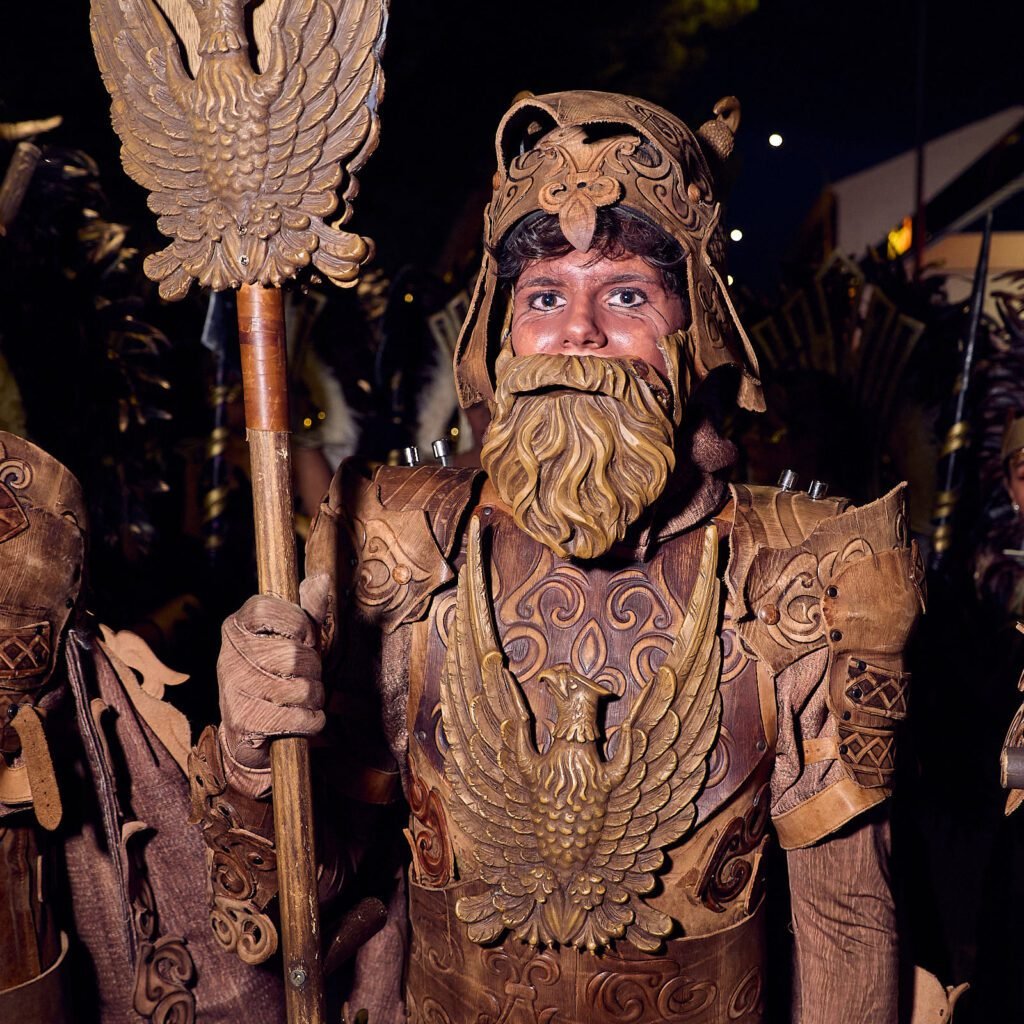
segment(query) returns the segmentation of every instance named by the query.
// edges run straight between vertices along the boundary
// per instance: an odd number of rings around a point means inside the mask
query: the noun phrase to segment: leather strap
[[[37,820],[43,828],[53,832],[59,825],[62,815],[62,807],[53,765],[43,728],[42,715],[33,705],[23,704],[18,707],[18,711],[11,723],[19,738],[22,749],[22,759],[27,771],[33,806]]]
[[[0,1020],[29,1022],[44,1021],[48,1024],[63,1024],[71,1019],[65,1000],[65,991],[69,942],[67,935],[62,931],[60,937],[61,949],[56,961],[43,973],[27,982],[0,992]]]
[[[887,792],[878,788],[869,789],[862,787],[851,778],[843,778],[790,810],[772,819],[781,847],[787,850],[809,846],[835,831],[848,821],[887,798]]]
[[[822,738],[802,740],[803,764],[808,765],[830,760],[835,760],[839,758],[838,741],[836,737],[820,737]]]

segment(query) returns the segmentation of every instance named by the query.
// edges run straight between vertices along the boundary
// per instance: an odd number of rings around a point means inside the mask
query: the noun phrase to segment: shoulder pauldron
[[[356,464],[347,463],[339,470],[312,526],[306,552],[306,575],[326,572],[334,578],[339,592],[347,590],[360,613],[390,633],[403,623],[416,620],[424,615],[431,595],[455,577],[449,563],[465,512],[475,492],[480,470],[429,466],[411,468],[381,467],[371,476]]]
[[[829,712],[837,724],[832,756],[840,759],[855,782],[864,787],[888,787],[892,780],[893,725],[905,716],[909,674],[903,671],[903,649],[923,603],[923,569],[916,543],[908,543],[903,485],[871,504],[856,509],[841,501],[825,502],[771,488],[736,487],[736,521],[728,580],[740,614],[736,630],[748,651],[768,665],[777,677],[801,658],[828,647],[826,700]],[[814,747],[804,754],[820,759],[824,752]]]

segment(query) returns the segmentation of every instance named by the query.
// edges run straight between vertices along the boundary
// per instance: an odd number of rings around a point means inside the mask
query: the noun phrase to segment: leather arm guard
[[[906,716],[909,676],[903,665],[903,650],[923,603],[923,568],[916,545],[907,540],[902,486],[861,509],[813,501],[804,495],[764,488],[737,488],[737,526],[729,581],[747,613],[737,629],[746,648],[775,672],[780,735],[772,784],[772,816],[782,847],[790,849],[812,845],[890,795],[893,780],[896,724]]]
[[[258,964],[269,958],[277,949],[278,931],[265,909],[277,893],[277,872],[271,808],[268,802],[250,799],[229,788],[223,757],[216,730],[212,726],[206,728],[190,754],[188,763],[192,805],[190,823],[199,825],[207,846],[208,892],[211,928],[221,946],[247,963]]]

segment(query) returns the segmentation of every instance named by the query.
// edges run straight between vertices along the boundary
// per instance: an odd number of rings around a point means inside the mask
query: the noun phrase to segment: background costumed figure
[[[0,908],[0,1016],[3,1020],[120,1022],[177,1020],[234,1022],[244,1006],[247,1020],[279,1020],[282,1002],[278,979],[219,957],[219,945],[205,923],[206,893],[186,875],[203,869],[208,857],[198,836],[183,826],[190,798],[185,773],[190,741],[189,722],[163,698],[165,689],[187,679],[160,663],[137,635],[94,626],[82,601],[86,543],[84,504],[79,484],[65,467],[33,444],[0,431],[0,722]]]

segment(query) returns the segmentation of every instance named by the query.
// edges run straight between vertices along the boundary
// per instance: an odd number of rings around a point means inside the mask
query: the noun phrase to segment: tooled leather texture
[[[459,529],[481,474],[479,470],[435,466],[405,467],[381,467],[371,477],[359,463],[347,462],[336,476],[312,526],[306,550],[306,575],[327,572],[335,582],[329,599],[323,648],[332,648],[339,600],[353,604],[361,616],[390,634],[403,624],[424,616],[432,594],[455,577],[448,561]]]
[[[540,678],[545,669],[561,664],[607,688],[613,695],[599,716],[606,757],[615,755],[617,733],[642,684],[662,665],[682,622],[696,575],[702,530],[695,530],[662,545],[647,563],[609,561],[584,567],[558,557],[520,532],[498,505],[480,505],[473,511],[488,531],[487,578],[501,650],[531,709],[538,749],[549,749],[557,713],[552,697]],[[709,757],[706,783],[698,798],[694,830],[673,857],[674,865],[659,907],[675,920],[685,919],[687,934],[702,934],[743,919],[757,904],[759,866],[767,821],[765,788],[772,747],[761,719],[756,663],[743,651],[731,627],[731,603],[727,601],[720,631],[722,659],[718,688],[723,708],[717,737]],[[472,840],[455,825],[444,764],[448,746],[442,722],[439,684],[455,622],[456,592],[452,586],[437,596],[428,619],[417,626],[424,639],[409,690],[420,697],[411,708],[410,765],[417,783],[409,836],[413,851],[413,881],[424,889],[447,888],[473,875]],[[430,921],[413,921],[423,943],[440,942]],[[611,943],[614,948],[635,949],[628,943]]]
[[[491,525],[490,585],[499,637],[511,671],[521,684],[536,720],[536,739],[542,750],[549,746],[557,709],[539,677],[544,668],[563,664],[607,687],[614,696],[605,706],[602,726],[609,754],[614,754],[616,732],[642,685],[661,665],[679,628],[696,569],[700,530],[660,546],[648,563],[610,563],[586,568],[558,557],[520,531],[498,505],[484,505],[474,512]],[[760,715],[748,712],[758,708],[755,666],[730,629],[731,609],[727,606],[722,633],[722,670],[720,684],[723,708],[719,738],[710,755],[708,780],[698,800],[698,821],[707,819],[751,773],[768,748]],[[412,726],[432,770],[441,773],[447,747],[441,726],[439,682],[455,616],[455,590],[451,587],[438,597],[429,619],[429,638],[423,671],[424,684]]]
[[[772,488],[735,487],[736,517],[729,583],[743,614],[736,628],[744,646],[776,675],[814,651],[829,648],[826,671],[828,708],[838,727],[837,752],[850,777],[863,787],[890,787],[894,770],[895,724],[906,715],[909,674],[903,670],[902,655],[910,631],[923,605],[923,569],[916,543],[909,543],[902,485],[870,505],[851,509],[842,499],[815,502],[805,496]]]
[[[15,435],[0,430],[0,562],[5,570],[0,576],[0,749],[11,755],[21,746],[14,727],[16,705],[45,703],[44,688],[54,670],[59,640],[81,588],[85,546],[85,507],[80,485],[68,469],[40,448]]]
[[[410,890],[410,911],[413,922],[406,991],[410,1024],[497,1024],[505,1021],[526,1024],[611,1024],[628,1020],[652,1024],[759,1024],[764,1020],[765,940],[761,908],[743,920],[712,935],[671,940],[660,955],[642,954],[625,944],[596,957],[555,949],[539,950],[509,938],[495,946],[481,947],[469,941],[455,916],[456,890],[429,890],[412,883]]]
[[[189,823],[199,825],[207,847],[208,893],[211,927],[218,942],[225,951],[233,952],[245,963],[260,964],[277,950],[278,936],[276,926],[264,911],[277,892],[276,851],[271,837],[255,831],[262,819],[266,831],[267,806],[245,798],[229,788],[216,729],[207,726],[190,754],[188,764],[192,805]]]

